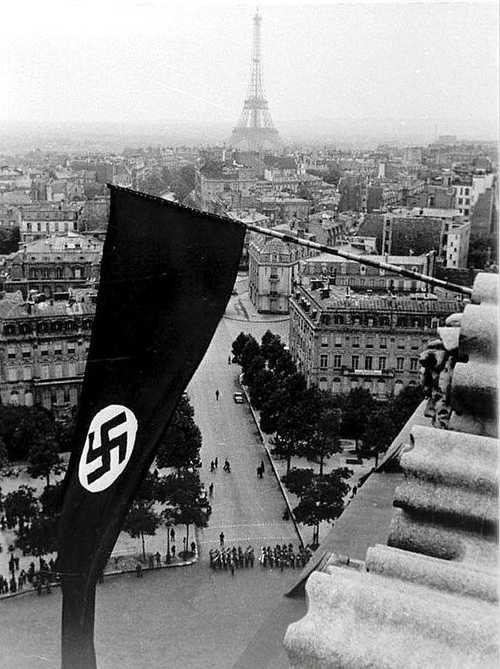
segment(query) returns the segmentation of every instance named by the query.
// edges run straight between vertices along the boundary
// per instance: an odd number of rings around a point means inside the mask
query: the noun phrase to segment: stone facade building
[[[419,353],[429,340],[436,336],[436,328],[444,323],[445,317],[461,308],[461,302],[451,300],[419,299],[397,296],[375,296],[327,285],[323,280],[303,276],[300,285],[295,286],[290,301],[290,351],[300,372],[305,375],[308,385],[315,384],[321,389],[337,393],[346,393],[355,388],[366,388],[375,398],[385,399],[398,394],[404,386],[418,385],[419,371]]]
[[[96,286],[99,279],[99,271],[102,252],[103,242],[95,238],[71,233],[64,236],[53,236],[26,244],[22,250],[9,256],[5,262],[6,278],[4,282],[4,289],[8,292],[21,290],[25,298],[33,290],[51,297],[66,293],[70,290],[88,285],[90,281]]]
[[[263,313],[278,313],[285,314],[289,313],[288,301],[290,296],[293,282],[297,274],[299,260],[311,256],[310,249],[294,244],[288,244],[276,238],[270,238],[260,234],[253,233],[250,238],[249,249],[249,296],[257,311]],[[312,237],[303,231],[291,230],[285,226],[276,226],[280,231],[308,238]]]
[[[1,404],[15,404],[28,406],[41,405],[50,410],[58,417],[64,415],[68,410],[77,405],[84,373],[95,309],[95,297],[89,293],[79,296],[78,301],[64,302],[48,301],[37,303],[23,301],[19,294],[9,294],[0,300],[0,396]]]
[[[61,205],[55,205],[45,202],[39,203],[22,207],[20,229],[20,239],[21,243],[25,243],[56,234],[66,234],[69,232],[74,232],[78,230],[78,211]]]
[[[301,275],[320,278],[328,282],[328,286],[348,286],[356,290],[375,292],[387,292],[406,293],[425,292],[429,289],[424,282],[406,278],[398,274],[379,268],[363,265],[355,260],[348,260],[339,256],[323,253],[308,259],[301,264]],[[417,256],[385,256],[369,255],[370,259],[384,262],[416,272],[430,276],[434,276],[434,265],[435,253],[430,253]],[[336,247],[350,252],[355,252],[351,246]],[[360,254],[360,259],[364,256]]]

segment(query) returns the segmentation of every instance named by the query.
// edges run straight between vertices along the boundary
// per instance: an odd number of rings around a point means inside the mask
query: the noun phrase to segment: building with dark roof
[[[95,295],[90,293],[78,295],[78,300],[60,301],[47,300],[39,303],[24,301],[19,293],[11,293],[0,299],[0,394],[1,404],[18,404],[28,406],[39,404],[60,416],[77,405],[85,367],[95,309]]]
[[[91,284],[97,286],[99,279],[99,273],[103,242],[93,237],[71,233],[66,235],[48,237],[24,245],[23,249],[10,255],[5,262],[6,277],[4,281],[4,289],[9,292],[21,290],[26,298],[31,290],[52,297],[67,295],[69,290]]]
[[[435,335],[437,327],[443,324],[449,314],[462,308],[461,302],[437,299],[433,296],[413,299],[409,296],[369,294],[335,286],[320,278],[302,276],[300,284],[294,286],[290,300],[290,351],[299,371],[305,375],[308,384],[317,384],[320,389],[338,393],[346,393],[355,388],[366,388],[377,399],[386,399],[397,394],[406,386],[419,385],[419,352]]]

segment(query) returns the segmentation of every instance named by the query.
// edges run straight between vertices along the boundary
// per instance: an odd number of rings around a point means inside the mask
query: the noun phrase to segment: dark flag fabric
[[[62,621],[62,669],[91,669],[96,666],[93,636],[96,580],[108,560],[135,492],[152,463],[158,444],[166,429],[181,396],[207,349],[230,296],[236,275],[245,233],[244,225],[127,189],[110,186],[111,198],[108,230],[104,246],[96,311],[74,435],[73,448],[63,488],[63,506],[60,524],[59,570],[62,577],[63,602]]]

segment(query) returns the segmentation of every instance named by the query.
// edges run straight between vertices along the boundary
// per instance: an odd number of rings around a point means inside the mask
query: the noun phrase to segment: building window
[[[63,368],[61,363],[56,363],[54,366],[55,379],[56,378],[62,378],[63,374]]]
[[[410,371],[417,371],[418,369],[418,358],[411,358],[410,361]]]
[[[333,367],[337,369],[341,367],[342,361],[342,356],[340,355],[334,355],[333,362]]]
[[[379,371],[380,370],[385,370],[386,368],[386,357],[379,357],[378,364]]]
[[[352,341],[352,346],[355,347],[359,347],[360,345],[360,340],[359,336],[353,336]]]
[[[7,380],[11,382],[16,382],[18,379],[18,372],[17,368],[13,367],[9,367],[7,370]]]
[[[63,398],[64,403],[66,404],[70,403],[70,393],[69,389],[64,389]]]
[[[374,343],[373,337],[369,336],[366,340],[366,347],[369,348],[373,348],[373,341]]]
[[[23,346],[22,349],[22,354],[23,358],[29,358],[31,355],[31,348],[27,346]]]
[[[68,354],[73,355],[75,352],[75,344],[73,343],[68,343],[67,347],[68,353]]]
[[[365,370],[372,370],[372,364],[373,360],[372,356],[366,356],[365,359]]]
[[[328,335],[322,335],[321,338],[321,346],[323,347],[327,347],[328,345]]]
[[[344,320],[343,316],[337,315],[334,318],[334,323],[337,325],[342,325],[344,324]]]
[[[384,349],[387,348],[387,338],[385,337],[380,337],[380,341],[379,339],[380,344],[380,348]]]
[[[73,377],[77,375],[76,363],[74,362],[69,362],[68,365],[68,375],[69,377]]]
[[[49,365],[45,364],[41,366],[41,378],[42,380],[46,380],[50,378],[50,369]]]
[[[403,357],[399,357],[396,359],[397,367],[397,371],[403,371],[404,363],[404,359]]]
[[[400,337],[397,341],[397,348],[400,349],[404,349],[405,347],[405,340],[401,338]]]
[[[49,353],[48,347],[47,345],[43,345],[41,348],[41,352],[40,350],[42,356],[47,356]]]
[[[62,353],[62,344],[59,342],[54,345],[54,354],[57,355],[61,355]]]
[[[29,366],[24,366],[23,369],[23,380],[28,381],[32,379],[32,368]]]
[[[16,356],[16,351],[15,347],[8,347],[7,353],[7,357],[10,359],[15,358]]]
[[[323,368],[327,368],[328,364],[328,356],[327,354],[324,354],[320,355],[320,367]]]
[[[341,347],[342,345],[342,336],[340,335],[336,335],[335,338],[335,347]]]
[[[352,358],[352,368],[354,369],[358,369],[359,365],[359,356],[355,355],[353,355]]]

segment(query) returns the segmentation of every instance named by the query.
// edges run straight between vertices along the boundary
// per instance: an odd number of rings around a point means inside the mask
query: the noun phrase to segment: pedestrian
[[[209,488],[209,496],[212,497],[213,495],[214,488],[214,484],[212,483],[210,483]]]
[[[228,365],[231,365],[231,356],[228,356]]]
[[[137,562],[136,567],[136,576],[137,578],[141,578],[143,577],[143,573],[142,566],[140,562]]]
[[[232,557],[230,557],[229,560],[229,564],[231,572],[231,575],[234,576],[235,570],[235,565],[234,561]]]
[[[172,542],[175,540],[175,530],[172,528],[170,531],[170,538]]]
[[[152,554],[150,554],[148,558],[148,560],[149,568],[152,569],[154,568],[154,559]]]
[[[10,592],[14,594],[15,593],[17,592],[17,587],[16,580],[14,575],[13,574],[10,580]]]
[[[36,585],[37,595],[40,596],[41,596],[42,592],[42,582],[40,577],[37,578]]]
[[[218,458],[216,455],[214,462],[215,467],[217,470],[218,466]]]
[[[218,401],[219,400],[219,396],[220,394],[218,389],[216,389],[215,393],[216,401]]]
[[[210,471],[213,472],[215,468],[215,465],[213,459],[210,464]]]
[[[265,472],[265,468],[264,463],[261,459],[260,467],[263,474]]]
[[[193,540],[190,545],[191,551],[194,554],[196,551],[196,544]]]
[[[220,544],[223,548],[224,544],[224,534],[222,531],[219,536]]]
[[[176,552],[176,548],[174,543],[171,548],[172,558],[175,559]]]
[[[14,557],[15,566],[15,570],[18,571],[19,569],[19,557],[15,556],[17,557]]]
[[[159,567],[161,566],[161,554],[157,551],[155,555],[156,562],[156,566]]]
[[[9,570],[12,574],[14,572],[15,568],[15,564],[13,555],[11,555],[9,561]]]

